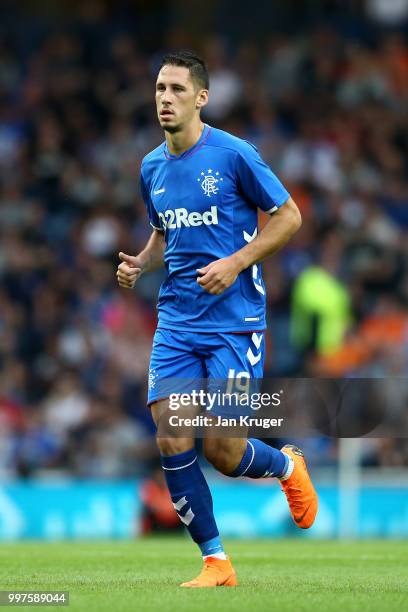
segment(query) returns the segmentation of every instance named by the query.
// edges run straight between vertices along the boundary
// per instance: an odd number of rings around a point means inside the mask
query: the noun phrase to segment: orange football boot
[[[287,498],[292,517],[297,526],[303,529],[310,528],[314,522],[318,508],[318,497],[308,473],[303,453],[300,449],[293,445],[286,445],[280,450],[294,461],[294,468],[292,474],[285,480],[279,480],[281,487]]]
[[[204,559],[204,566],[200,574],[194,579],[188,582],[184,582],[179,586],[198,588],[202,587],[233,586],[237,586],[238,583],[235,571],[229,559],[223,560],[209,556]]]

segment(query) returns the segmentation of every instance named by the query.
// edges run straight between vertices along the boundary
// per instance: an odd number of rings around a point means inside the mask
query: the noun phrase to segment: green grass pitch
[[[132,541],[47,543],[33,542],[0,545],[0,590],[70,590],[70,606],[66,610],[90,612],[139,610],[143,611],[240,611],[244,610],[291,612],[311,611],[315,612],[348,611],[364,612],[408,609],[408,542],[394,541],[365,541],[352,543],[331,541],[287,540],[235,541],[225,542],[227,551],[233,559],[240,583],[237,588],[197,589],[182,589],[177,586],[180,582],[195,577],[201,566],[201,560],[195,546],[186,538],[153,538]],[[24,609],[39,609],[27,605]]]

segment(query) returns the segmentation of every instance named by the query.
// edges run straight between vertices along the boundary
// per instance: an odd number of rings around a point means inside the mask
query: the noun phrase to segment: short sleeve
[[[283,205],[288,199],[290,195],[281,182],[263,160],[254,146],[247,142],[245,148],[238,149],[237,162],[237,171],[240,188],[245,198],[254,205],[270,215]]]
[[[142,172],[141,171],[140,180],[140,185],[142,197],[146,206],[150,223],[153,228],[157,230],[162,231],[162,226],[161,228],[160,220],[151,200],[150,194],[148,189]]]

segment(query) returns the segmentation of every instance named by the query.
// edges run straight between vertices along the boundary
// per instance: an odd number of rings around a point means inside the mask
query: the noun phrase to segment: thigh
[[[186,332],[175,332],[164,329],[157,329],[154,335],[149,369],[148,392],[148,405],[161,399],[167,398],[173,393],[183,393],[188,392],[192,381],[204,378],[205,372],[203,360],[192,349],[190,334]]]

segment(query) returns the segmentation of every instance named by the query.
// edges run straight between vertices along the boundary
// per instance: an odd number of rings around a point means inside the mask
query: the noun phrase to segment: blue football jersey
[[[253,145],[224,131],[206,125],[199,140],[192,148],[177,156],[171,154],[164,142],[143,159],[141,170],[141,188],[151,224],[154,228],[164,231],[166,245],[164,257],[167,275],[160,290],[158,301],[159,328],[203,332],[242,332],[265,329],[265,291],[260,264],[254,265],[243,271],[232,286],[219,295],[211,295],[197,283],[197,270],[218,259],[229,256],[254,239],[257,234],[257,207],[271,214],[287,201],[289,194],[261,157]]]

